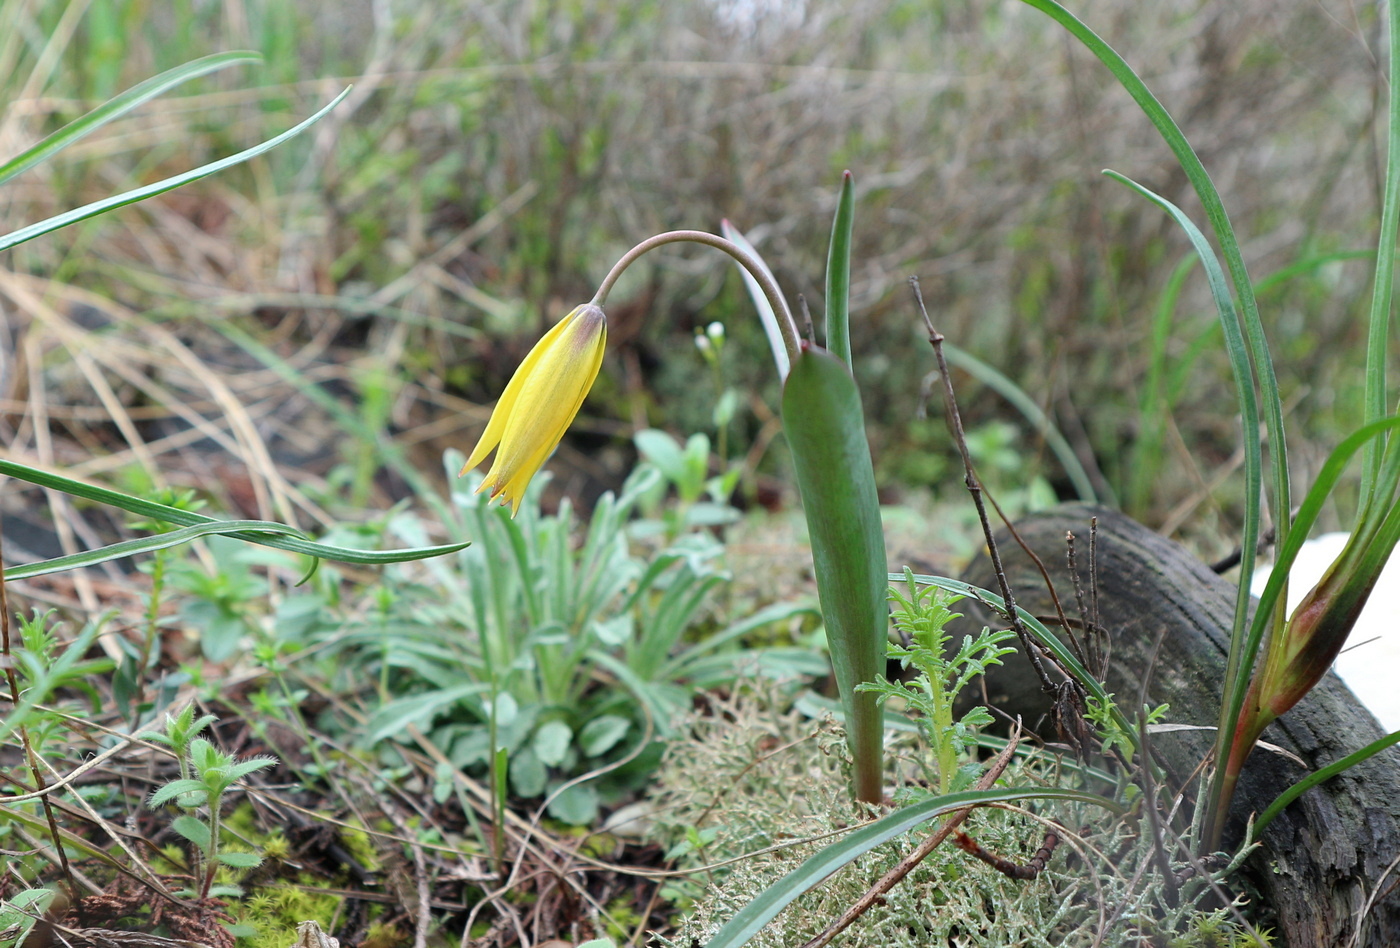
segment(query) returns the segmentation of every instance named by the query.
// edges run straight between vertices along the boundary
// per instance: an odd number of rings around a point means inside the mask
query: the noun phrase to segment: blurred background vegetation
[[[1225,551],[1234,525],[1238,431],[1217,329],[1199,274],[1180,269],[1186,245],[1163,215],[1097,174],[1111,166],[1196,212],[1186,178],[1125,94],[1045,18],[1008,0],[730,0],[561,2],[0,0],[0,154],[12,154],[124,87],[200,54],[244,47],[262,52],[264,66],[208,78],[105,129],[0,192],[0,218],[11,227],[231,152],[283,129],[353,81],[350,101],[306,136],[249,165],[0,256],[0,435],[14,459],[145,487],[199,488],[232,513],[283,518],[309,529],[438,485],[444,447],[469,447],[518,359],[551,321],[589,296],[611,263],[634,242],[669,227],[716,229],[725,217],[750,234],[789,292],[802,293],[819,321],[826,242],[841,170],[857,178],[852,341],[885,500],[956,496],[961,483],[937,409],[921,417],[931,359],[903,282],[918,275],[938,326],[953,343],[1006,375],[1053,419],[1090,473],[1097,493],[1153,526]],[[1378,185],[1379,23],[1374,8],[1336,2],[1116,1],[1096,4],[1094,23],[1161,94],[1210,168],[1237,224],[1256,280],[1305,479],[1360,404],[1362,314],[1371,265],[1346,253],[1370,241]],[[691,336],[713,320],[727,326],[721,382],[743,393],[728,438],[754,472],[741,493],[751,503],[782,504],[783,452],[774,452],[776,386],[762,334],[733,267],[716,253],[669,249],[651,256],[613,293],[605,373],[557,457],[551,490],[590,501],[632,469],[634,430],[711,431],[717,387]],[[960,376],[962,404],[993,486],[1075,492],[1037,429],[989,387]],[[23,533],[24,519],[82,530],[26,502],[6,544],[50,556],[44,529]]]

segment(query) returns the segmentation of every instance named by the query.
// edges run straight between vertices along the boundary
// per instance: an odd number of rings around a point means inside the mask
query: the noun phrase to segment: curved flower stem
[[[790,361],[795,361],[800,353],[801,343],[792,314],[776,283],[752,254],[732,241],[707,232],[691,230],[680,230],[667,232],[648,238],[631,249],[614,265],[601,284],[591,303],[602,308],[615,282],[628,267],[644,254],[662,245],[675,242],[695,242],[719,249],[729,255],[753,276],[773,309]]]

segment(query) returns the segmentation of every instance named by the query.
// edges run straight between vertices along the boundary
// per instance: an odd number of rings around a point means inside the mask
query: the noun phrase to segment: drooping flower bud
[[[479,465],[494,448],[496,456],[478,492],[488,490],[493,500],[499,497],[511,505],[512,518],[518,510],[529,483],[553,451],[575,417],[598,374],[606,343],[606,318],[600,307],[588,303],[572,310],[532,348],[504,390],[483,433],[459,475]]]

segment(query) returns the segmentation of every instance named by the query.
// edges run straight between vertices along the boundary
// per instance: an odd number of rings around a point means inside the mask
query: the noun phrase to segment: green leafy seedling
[[[185,811],[173,820],[171,828],[193,845],[196,856],[196,876],[200,881],[198,897],[243,894],[236,886],[213,886],[219,867],[246,869],[256,867],[262,858],[254,853],[220,852],[221,816],[224,794],[237,782],[252,773],[277,764],[274,758],[263,756],[240,760],[214,746],[209,740],[195,736],[215,719],[211,714],[194,719],[192,706],[177,715],[167,715],[165,735],[147,731],[143,736],[167,744],[178,754],[182,776],[153,791],[147,805],[154,808],[173,803]],[[196,812],[201,809],[206,813],[202,816]]]
[[[891,586],[889,594],[896,626],[909,645],[891,644],[888,653],[919,674],[912,681],[890,681],[884,678],[858,686],[858,690],[877,693],[881,702],[898,695],[912,711],[919,712],[921,729],[933,750],[937,767],[936,782],[939,795],[969,789],[979,767],[975,760],[963,765],[964,754],[977,744],[977,731],[994,721],[985,708],[978,705],[954,721],[953,707],[958,694],[973,678],[1002,661],[1001,657],[1017,650],[1000,644],[1015,636],[1010,629],[992,631],[984,628],[976,638],[967,635],[951,658],[946,651],[951,637],[945,630],[946,623],[960,616],[948,608],[961,598],[930,586],[920,587],[911,570],[905,569],[908,596]]]

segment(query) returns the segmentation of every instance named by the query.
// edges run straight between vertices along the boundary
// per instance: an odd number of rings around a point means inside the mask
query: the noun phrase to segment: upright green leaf
[[[1400,96],[1396,95],[1392,85],[1388,84],[1388,117],[1387,162],[1380,229],[1377,248],[1373,296],[1370,309],[1365,377],[1364,421],[1368,423],[1379,420],[1387,414],[1386,372],[1393,291],[1394,258],[1400,221]],[[1363,456],[1361,507],[1356,526],[1374,519],[1377,503],[1382,509],[1389,503],[1395,484],[1393,473],[1382,475],[1382,443],[1367,444]],[[1395,57],[1400,54],[1400,9],[1393,4],[1388,7],[1390,79],[1393,85]]]
[[[882,729],[876,694],[856,691],[857,684],[874,680],[883,670],[887,642],[886,555],[872,463],[865,433],[861,400],[854,380],[846,365],[824,349],[805,346],[788,375],[782,396],[782,417],[807,520],[820,603],[836,678],[846,715],[848,743],[855,759],[855,795],[862,800],[876,803],[881,799]]]
[[[1246,488],[1240,572],[1242,579],[1238,587],[1218,739],[1222,750],[1241,708],[1254,664],[1254,652],[1245,648],[1249,622],[1250,595],[1248,577],[1252,576],[1261,529],[1260,514],[1262,487],[1262,450],[1259,432],[1259,413],[1249,353],[1220,264],[1204,235],[1184,213],[1171,202],[1116,172],[1106,170],[1105,174],[1161,207],[1185,231],[1204,269],[1224,334],[1227,354],[1231,363],[1242,419]],[[1283,438],[1280,420],[1279,441]],[[1279,543],[1288,542],[1285,535]],[[1261,614],[1255,620],[1267,617]]]
[[[1278,398],[1273,366],[1266,347],[1255,294],[1236,237],[1222,201],[1206,169],[1173,118],[1121,56],[1097,34],[1055,0],[1021,0],[1026,4],[1043,12],[1066,29],[1103,63],[1153,124],[1181,166],[1201,202],[1219,246],[1234,287],[1239,315],[1263,400],[1264,419],[1269,433],[1272,491],[1271,503],[1276,539],[1280,544],[1286,539],[1290,526],[1291,505],[1286,452],[1282,427],[1282,406]]]
[[[850,264],[854,209],[853,174],[848,170],[843,173],[842,188],[839,196],[830,240],[826,274],[826,318],[825,345],[830,352],[850,368],[851,364],[849,329],[849,308]]]

